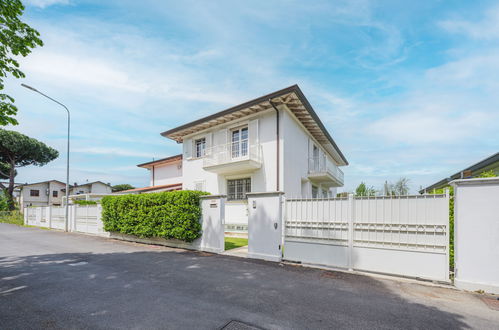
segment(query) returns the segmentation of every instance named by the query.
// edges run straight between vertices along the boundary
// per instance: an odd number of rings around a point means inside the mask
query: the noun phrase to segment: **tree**
[[[25,8],[20,0],[0,0],[0,90],[4,90],[4,79],[10,75],[16,78],[25,78],[24,74],[19,68],[19,64],[16,59],[20,55],[24,57],[31,53],[32,49],[38,46],[43,46],[43,42],[39,37],[40,33],[19,19]],[[10,96],[0,92],[0,126],[4,126],[10,124],[17,125],[17,121],[14,117],[17,112],[17,108],[14,104],[15,100]]]
[[[497,176],[495,172],[493,171],[495,170],[488,170],[490,171],[485,171],[479,174],[478,177],[478,178],[482,178],[495,177]]]
[[[41,166],[45,165],[49,162],[57,158],[59,154],[58,151],[33,138],[27,136],[17,132],[0,129],[0,163],[8,164],[8,173],[0,172],[0,175],[9,177],[9,184],[6,192],[9,203],[9,208],[14,209],[13,193],[14,189],[14,178],[16,174],[16,168],[30,165]]]
[[[356,197],[357,196],[374,196],[376,192],[373,186],[369,187],[363,182],[362,181],[356,189],[355,192]]]
[[[409,192],[409,188],[408,184],[410,180],[408,178],[402,177],[393,185],[393,190],[395,194],[400,196],[405,195],[407,195]]]
[[[112,186],[112,191],[115,192],[127,190],[131,189],[135,189],[135,187],[129,184],[120,184]]]

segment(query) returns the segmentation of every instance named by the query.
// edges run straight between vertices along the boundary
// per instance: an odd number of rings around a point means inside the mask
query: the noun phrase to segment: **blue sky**
[[[351,164],[345,168],[345,190],[353,190],[361,181],[380,189],[385,180],[394,181],[401,177],[410,177],[412,191],[447,176],[498,151],[499,138],[499,5],[493,1],[250,1],[127,1],[30,0],[26,5],[25,20],[41,32],[45,45],[20,62],[27,77],[22,80],[70,106],[73,118],[71,169],[71,182],[100,180],[114,184],[125,183],[141,186],[148,185],[148,172],[135,164],[179,153],[180,146],[158,134],[184,123],[296,83],[300,86]],[[19,86],[21,81],[9,79],[6,90],[17,99],[19,126],[9,127],[41,140],[61,151],[60,158],[46,166],[21,168],[16,181],[27,182],[65,178],[65,115],[62,108]]]

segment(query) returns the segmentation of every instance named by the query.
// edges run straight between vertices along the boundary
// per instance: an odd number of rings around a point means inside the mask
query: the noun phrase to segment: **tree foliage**
[[[20,0],[0,0],[0,91],[4,89],[4,79],[10,76],[17,78],[24,78],[25,74],[19,69],[19,64],[15,57],[23,56],[24,57],[31,53],[32,49],[38,46],[43,46],[43,42],[39,37],[39,32],[32,28],[27,24],[21,21],[21,17],[25,8]],[[0,93],[0,127],[9,124],[17,125],[17,121],[14,117],[17,112],[17,108],[14,104],[15,100],[10,96],[4,93]]]
[[[376,191],[373,186],[369,187],[363,182],[361,182],[355,191],[355,196],[375,196],[376,192]]]
[[[112,187],[112,191],[115,192],[123,191],[133,189],[135,189],[135,187],[129,184],[118,184],[113,186]]]
[[[0,129],[0,163],[7,164],[8,169],[8,173],[4,172],[6,169],[2,166],[0,169],[0,175],[5,176],[9,178],[9,186],[7,190],[7,195],[10,201],[10,207],[13,208],[13,200],[12,196],[14,188],[14,178],[16,174],[16,168],[30,165],[41,166],[45,165],[49,162],[57,158],[59,154],[58,151],[35,139],[22,134],[18,132]]]
[[[495,172],[492,170],[488,170],[490,171],[485,171],[479,174],[478,177],[478,178],[482,178],[495,177],[497,176]]]

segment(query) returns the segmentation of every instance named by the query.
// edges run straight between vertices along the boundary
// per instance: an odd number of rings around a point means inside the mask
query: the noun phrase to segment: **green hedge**
[[[143,238],[157,237],[168,239],[177,239],[190,242],[201,236],[201,225],[199,221],[201,215],[200,196],[209,194],[205,192],[193,191],[172,191],[167,192],[133,195],[105,196],[101,202],[103,210],[102,219],[105,231],[117,232],[125,234],[134,235]]]
[[[97,201],[87,200],[74,200],[74,204],[85,206],[86,205],[96,205],[98,204]]]

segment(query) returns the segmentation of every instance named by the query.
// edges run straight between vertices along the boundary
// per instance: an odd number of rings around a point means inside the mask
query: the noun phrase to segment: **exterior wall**
[[[283,109],[281,119],[281,138],[283,142],[284,151],[281,163],[285,166],[282,171],[283,175],[283,182],[281,190],[284,191],[287,197],[295,197],[297,196],[310,197],[312,193],[312,183],[307,179],[308,173],[309,159],[313,157],[313,145],[315,144],[319,149],[319,158],[325,155],[329,162],[335,163],[331,157],[327,155],[318,143],[314,143],[314,141],[304,128],[300,126],[292,114],[285,108],[279,108]],[[325,188],[332,196],[336,196],[336,188]],[[321,197],[329,197],[325,196],[318,195]]]
[[[455,188],[454,193],[455,202],[454,215],[455,227],[454,231],[455,243],[455,285],[459,288],[472,291],[481,290],[492,293],[499,294],[499,216],[499,178],[490,178],[486,179],[467,179],[454,181]]]
[[[172,164],[158,165],[153,167],[150,171],[150,186],[153,186],[171,184],[182,183],[183,178],[182,177],[182,162],[180,161]]]
[[[24,208],[30,206],[37,206],[58,205],[62,203],[62,197],[64,193],[61,189],[65,189],[65,185],[61,183],[52,181],[53,182],[46,182],[30,185],[23,186],[20,193],[20,205]],[[30,196],[30,190],[39,190],[39,196]],[[53,197],[53,191],[58,191],[58,197]]]
[[[205,190],[213,194],[227,194],[227,180],[230,179],[251,177],[251,190],[258,192],[275,190],[276,179],[276,143],[275,138],[276,136],[275,111],[268,111],[255,117],[247,118],[240,121],[219,126],[214,129],[198,134],[186,137],[183,146],[183,159],[182,163],[183,171],[183,189],[196,189],[196,182],[204,182]],[[190,157],[190,149],[194,140],[200,138],[205,137],[207,141],[207,149],[216,143],[215,138],[216,132],[249,123],[248,121],[258,119],[258,141],[261,147],[262,161],[261,168],[251,172],[245,172],[237,174],[225,175],[215,173],[207,171],[203,168],[203,158],[198,158]],[[250,135],[253,133],[250,126]]]
[[[112,188],[109,186],[105,184],[98,182],[94,183],[93,183],[91,187],[91,193],[96,194],[105,194],[110,193],[112,192]]]

